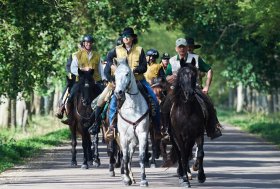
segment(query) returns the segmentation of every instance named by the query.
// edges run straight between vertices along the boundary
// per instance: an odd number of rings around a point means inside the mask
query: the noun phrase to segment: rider
[[[83,43],[82,40],[78,46],[78,51],[75,52],[70,55],[67,60],[66,65],[66,72],[67,74],[66,79],[67,83],[66,88],[65,88],[59,101],[60,101],[59,108],[55,115],[57,118],[62,119],[64,114],[65,108],[65,104],[68,95],[71,90],[71,89],[75,82],[75,75],[71,74],[71,65],[73,57],[76,53],[78,53],[82,48],[83,50]]]
[[[212,139],[214,139],[221,136],[222,135],[221,130],[220,131],[221,126],[217,118],[215,110],[213,105],[208,96],[207,96],[212,79],[212,70],[210,65],[205,63],[199,55],[193,53],[193,51],[188,52],[188,49],[193,49],[202,47],[199,45],[195,45],[193,39],[189,39],[187,40],[183,38],[180,38],[176,40],[176,51],[178,54],[174,56],[170,59],[170,63],[172,68],[172,74],[169,75],[167,80],[171,81],[173,84],[176,80],[177,73],[180,67],[182,67],[189,63],[193,64],[197,68],[199,72],[202,72],[207,73],[207,78],[206,83],[204,87],[202,87],[202,83],[200,80],[198,83],[198,87],[196,87],[200,90],[197,90],[199,96],[204,100],[209,116],[208,121],[208,125],[207,123],[206,128],[207,136],[208,136]]]
[[[111,96],[115,86],[113,82],[108,82],[108,81],[105,74],[105,70],[107,63],[108,65],[107,56],[106,59],[106,64],[104,70],[104,83],[108,83],[107,84],[105,88],[101,94],[99,95],[95,112],[95,120],[93,124],[89,129],[90,134],[94,134],[93,135],[99,132],[99,128],[98,127],[101,120],[101,115],[103,107],[105,104],[105,102],[107,102]],[[116,46],[121,45],[122,43],[122,39],[120,36],[116,41]],[[113,64],[112,63],[111,68],[112,73],[114,73],[114,71],[116,68],[117,67]],[[114,51],[114,49],[110,50],[113,51]]]
[[[98,88],[96,89],[102,91],[102,79],[99,72],[98,67],[100,64],[100,54],[92,49],[94,41],[92,36],[90,35],[85,35],[82,41],[84,48],[76,53],[73,57],[73,59],[71,65],[71,73],[76,76],[76,82],[79,79],[78,74],[78,69],[84,70],[86,71],[90,69],[94,69],[93,77],[96,83]],[[68,115],[68,119],[64,121],[65,124],[69,124],[69,123],[71,116],[72,111],[71,111],[73,103],[74,97],[79,88],[78,81],[73,86],[70,92],[69,98],[68,99],[66,108]]]
[[[127,27],[123,31],[120,35],[122,38],[123,44],[116,47],[108,53],[107,60],[108,62],[105,68],[105,74],[108,80],[109,81],[113,81],[113,77],[111,74],[111,67],[113,64],[113,58],[121,58],[126,57],[129,65],[133,72],[137,81],[139,81],[145,88],[148,93],[152,98],[153,102],[156,106],[156,115],[151,117],[156,127],[155,132],[156,130],[156,137],[161,137],[160,130],[160,122],[159,105],[155,95],[149,84],[145,79],[143,74],[147,71],[147,63],[144,52],[143,48],[137,45],[138,40],[137,36],[134,32],[133,28]],[[115,119],[117,111],[117,100],[115,95],[113,95],[111,100],[110,107],[110,114],[109,116],[110,126],[116,128],[117,126],[115,122],[113,122]]]
[[[165,75],[164,70],[162,66],[162,64],[158,64],[156,61],[159,56],[159,52],[155,49],[149,49],[146,53],[146,59],[148,64],[147,66],[147,70],[145,74],[144,75],[146,79],[149,83],[150,84],[152,83],[152,79],[160,77],[165,78]]]
[[[170,59],[170,55],[166,52],[162,54],[161,60],[161,64],[165,74],[165,76],[167,76],[169,72],[169,69],[171,72],[171,66],[169,61]]]

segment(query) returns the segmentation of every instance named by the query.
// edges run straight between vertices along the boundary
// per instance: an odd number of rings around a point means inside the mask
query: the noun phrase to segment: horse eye
[[[126,76],[130,75],[128,74],[127,72]]]

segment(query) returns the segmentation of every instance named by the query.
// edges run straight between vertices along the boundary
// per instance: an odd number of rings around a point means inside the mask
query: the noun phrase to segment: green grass
[[[67,139],[69,139],[70,136],[68,127],[58,127],[54,120],[50,117],[39,117],[34,119],[34,120],[28,128],[27,131],[21,131],[17,129],[10,129],[12,130],[4,129],[0,129],[0,173],[7,169],[17,164],[23,163],[27,158],[33,157],[41,152],[42,149],[50,148],[58,145],[62,143]],[[40,128],[37,127],[40,126]]]
[[[222,110],[220,109],[216,112],[218,112],[218,116],[220,121],[226,123],[239,127],[243,130],[257,135],[260,136],[268,141],[273,143],[279,146],[280,148],[280,117],[279,113],[273,114],[271,115],[246,113],[237,113],[233,111]]]

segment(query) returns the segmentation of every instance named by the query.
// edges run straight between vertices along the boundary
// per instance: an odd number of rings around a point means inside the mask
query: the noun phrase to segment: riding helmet
[[[84,36],[82,41],[84,42],[88,42],[93,43],[93,41],[94,41],[92,36],[90,35],[86,35]]]
[[[167,53],[163,53],[162,57],[160,58],[163,59],[170,59],[170,55]]]
[[[146,56],[148,56],[152,57],[156,59],[159,57],[159,52],[155,49],[149,49],[146,54]]]

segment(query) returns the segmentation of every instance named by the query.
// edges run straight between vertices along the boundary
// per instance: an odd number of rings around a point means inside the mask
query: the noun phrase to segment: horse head
[[[117,58],[116,60],[115,58],[116,64],[118,66],[115,72],[115,80],[116,86],[114,92],[119,102],[124,102],[125,100],[125,93],[130,93],[132,89],[132,82],[134,82],[137,88],[134,75],[127,62],[127,59],[125,58]]]
[[[180,95],[181,93],[179,92],[183,92],[183,95],[185,99],[185,102],[189,100],[194,94],[196,86],[197,78],[197,68],[191,65],[192,64],[187,64],[187,66],[180,68],[180,69],[177,75],[177,79],[174,91],[175,96],[176,94]]]
[[[84,106],[87,106],[91,104],[92,98],[92,89],[94,85],[94,81],[93,76],[94,70],[92,69],[87,70],[87,71],[79,69],[78,70],[80,86],[80,89],[82,97],[82,102]]]

